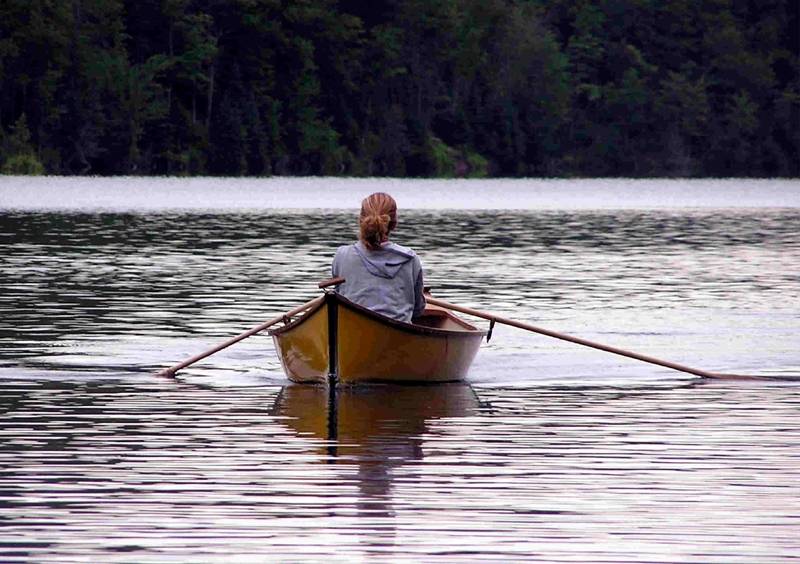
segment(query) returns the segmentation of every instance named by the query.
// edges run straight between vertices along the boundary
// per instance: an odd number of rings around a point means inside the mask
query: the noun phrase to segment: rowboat
[[[444,382],[464,379],[486,332],[478,329],[442,307],[427,306],[422,316],[408,324],[379,314],[352,302],[334,291],[327,291],[322,299],[295,319],[290,320],[281,327],[269,331],[287,377],[294,382],[322,383],[333,379],[342,384],[376,381],[403,382]]]
[[[484,335],[489,339],[495,322],[551,337],[706,378],[736,380],[797,379],[793,376],[747,375],[710,372],[576,337],[447,302],[427,296],[425,313],[412,324],[400,322],[375,313],[348,300],[331,290],[326,290],[325,294],[244,332],[210,349],[157,373],[160,377],[173,377],[178,371],[251,336],[283,322],[284,326],[271,331],[283,368],[290,379],[297,382],[355,383],[365,381],[424,382],[456,381],[464,379]],[[453,315],[453,310],[490,321],[489,332],[482,331]],[[324,288],[344,282],[342,277],[320,282],[319,287]]]

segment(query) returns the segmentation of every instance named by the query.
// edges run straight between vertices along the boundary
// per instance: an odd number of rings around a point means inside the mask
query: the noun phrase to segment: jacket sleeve
[[[331,276],[334,278],[339,276],[340,268],[340,263],[339,259],[340,255],[340,247],[336,252],[333,259],[331,266]]]
[[[417,272],[414,289],[415,299],[413,317],[419,317],[425,308],[426,304],[424,296],[424,284],[422,267],[418,257],[415,257]]]

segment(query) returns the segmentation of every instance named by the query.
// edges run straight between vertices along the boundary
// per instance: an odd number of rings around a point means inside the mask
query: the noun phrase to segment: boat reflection
[[[406,459],[418,459],[419,444],[430,423],[438,419],[471,416],[480,406],[479,399],[470,385],[462,382],[432,385],[404,385],[382,384],[337,387],[334,398],[330,398],[327,386],[292,384],[284,387],[275,402],[273,414],[282,418],[282,422],[298,434],[331,441],[336,458],[349,460],[375,456],[390,450],[392,458],[404,449],[409,453]]]
[[[368,542],[376,547],[391,544],[395,531],[392,482],[400,467],[423,460],[425,436],[437,420],[466,417],[476,414],[482,405],[473,389],[466,382],[432,385],[368,385],[336,387],[334,398],[330,398],[327,386],[294,384],[284,387],[276,400],[273,414],[281,418],[281,422],[299,435],[323,440],[318,454],[329,454],[319,458],[333,464],[341,464],[346,474],[353,467],[356,474],[347,477],[354,481],[359,491],[358,516],[370,519],[370,530],[381,532]],[[412,469],[403,473],[404,483],[414,479]]]

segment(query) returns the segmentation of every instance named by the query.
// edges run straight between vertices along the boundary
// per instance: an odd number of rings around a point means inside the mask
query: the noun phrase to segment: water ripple
[[[328,209],[286,210],[254,205],[222,213],[205,210],[105,211],[0,211],[0,561],[109,561],[114,562],[316,560],[417,562],[520,561],[791,563],[796,560],[800,488],[800,393],[795,383],[704,382],[669,371],[498,325],[476,360],[468,385],[345,388],[337,397],[337,420],[328,420],[328,392],[322,387],[287,385],[268,336],[255,336],[167,380],[152,377],[153,370],[190,356],[317,295],[316,281],[327,277],[335,247],[355,239],[355,215],[336,200]],[[435,296],[546,327],[709,370],[785,374],[798,373],[799,213],[796,208],[699,208],[588,209],[565,205],[565,209],[427,210],[402,208],[396,240],[419,251]],[[236,185],[241,204],[258,200]]]
[[[40,560],[94,557],[107,561],[136,561],[258,559],[276,551],[297,559],[382,557],[397,560],[465,561],[477,555],[502,560],[546,555],[548,560],[594,560],[600,557],[617,561],[731,559],[742,562],[791,560],[797,552],[796,517],[800,508],[797,481],[800,399],[796,387],[772,386],[770,390],[716,385],[578,389],[557,387],[509,391],[465,385],[344,390],[339,397],[338,441],[329,441],[326,418],[327,390],[308,386],[207,389],[149,380],[149,384],[20,384],[5,388],[0,398],[4,413],[0,502],[3,507],[1,552],[7,557]]]

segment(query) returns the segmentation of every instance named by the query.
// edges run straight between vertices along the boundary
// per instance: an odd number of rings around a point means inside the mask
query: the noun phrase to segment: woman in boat
[[[397,206],[395,200],[387,193],[375,193],[363,199],[359,219],[359,239],[356,243],[339,247],[332,262],[332,275],[347,280],[339,286],[337,291],[346,298],[360,305],[397,320],[408,322],[421,314],[425,307],[425,300],[423,296],[423,273],[420,259],[413,250],[389,241],[389,235],[397,227]]]

